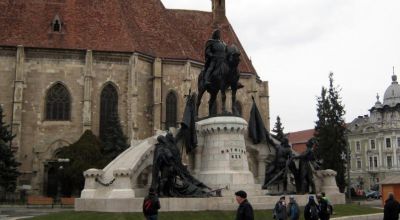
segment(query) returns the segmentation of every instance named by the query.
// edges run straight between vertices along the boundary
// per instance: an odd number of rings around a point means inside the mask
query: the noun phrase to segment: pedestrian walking
[[[398,220],[399,218],[400,207],[399,203],[395,198],[392,192],[388,194],[388,198],[385,202],[384,209],[384,220]]]
[[[289,202],[287,210],[289,220],[299,220],[300,214],[300,210],[298,205],[293,195],[289,197]]]
[[[236,215],[236,220],[254,220],[254,216],[253,209],[250,203],[248,202],[247,197],[247,193],[244,191],[240,190],[235,193],[237,203],[239,204]]]
[[[276,204],[273,211],[273,218],[277,220],[286,220],[287,218],[287,207],[285,199],[285,196],[282,196]]]
[[[314,196],[310,195],[309,198],[309,200],[306,206],[305,205],[304,214],[304,219],[307,220],[318,220],[319,218],[319,211],[318,206],[315,201],[314,198]]]
[[[157,220],[158,216],[158,210],[161,208],[160,203],[155,190],[152,188],[150,188],[149,191],[147,198],[146,196],[143,202],[143,214],[145,215],[146,219],[147,220]]]

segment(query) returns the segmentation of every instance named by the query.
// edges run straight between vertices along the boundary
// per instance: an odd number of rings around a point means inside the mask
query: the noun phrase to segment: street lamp
[[[61,197],[61,192],[62,188],[61,186],[62,182],[61,173],[65,171],[62,170],[64,170],[64,166],[61,164],[65,163],[69,163],[70,161],[70,159],[68,158],[59,158],[57,159],[58,167],[58,180],[57,193],[57,198],[55,199],[59,201]]]

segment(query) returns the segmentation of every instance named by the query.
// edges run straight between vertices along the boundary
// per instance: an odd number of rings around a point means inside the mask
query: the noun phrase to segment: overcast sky
[[[330,71],[334,72],[335,84],[340,86],[342,101],[347,112],[345,116],[346,122],[350,122],[359,115],[367,114],[376,101],[376,94],[379,93],[381,102],[385,91],[391,82],[392,66],[395,66],[395,73],[400,74],[400,0],[233,0],[226,0],[227,16],[259,75],[263,81],[269,81],[271,130],[279,114],[286,132],[291,132],[313,128],[317,119],[316,112],[316,99],[320,94],[322,85],[328,87],[328,76]],[[211,11],[211,0],[161,0],[167,8],[189,9],[207,11]]]

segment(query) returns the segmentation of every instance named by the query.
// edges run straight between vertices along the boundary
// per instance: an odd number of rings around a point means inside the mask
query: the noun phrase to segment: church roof
[[[206,40],[210,38],[212,31],[212,12],[207,12],[180,10],[171,10],[164,7],[160,0],[86,0],[82,1],[70,0],[22,0],[4,1],[0,0],[0,46],[13,46],[22,45],[26,47],[64,49],[75,49],[122,52],[138,52],[157,57],[175,59],[190,59],[203,62],[204,46]],[[233,43],[241,49],[242,55],[242,61],[239,67],[241,72],[256,73],[238,38],[229,22],[225,21],[221,26],[223,40],[229,44]],[[52,21],[57,15],[61,21],[61,32],[53,32],[51,26]]]

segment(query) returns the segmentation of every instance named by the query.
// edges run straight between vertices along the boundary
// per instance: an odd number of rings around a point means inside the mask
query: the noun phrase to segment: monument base
[[[233,211],[237,209],[238,205],[234,196],[228,197],[220,197],[198,198],[160,198],[161,207],[160,212],[178,211],[208,211],[229,210]],[[76,199],[75,204],[75,211],[85,211],[108,212],[142,212],[142,206],[144,198],[116,199],[98,199]],[[260,210],[273,209],[280,196],[251,196],[247,198],[255,210]],[[328,194],[327,196],[332,204],[345,204],[345,194],[338,194]],[[304,206],[307,204],[309,195],[293,195],[300,206]],[[289,202],[288,194],[285,201]]]

